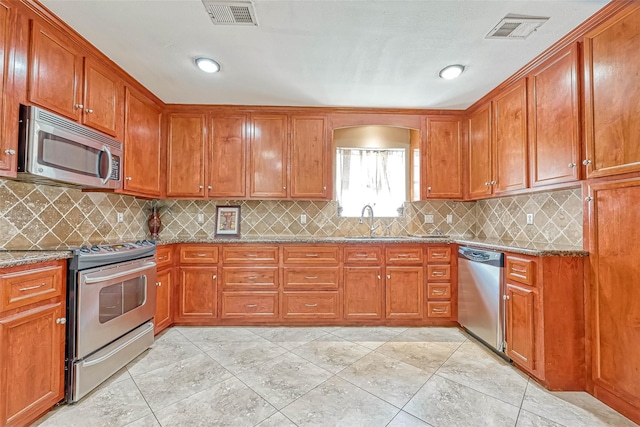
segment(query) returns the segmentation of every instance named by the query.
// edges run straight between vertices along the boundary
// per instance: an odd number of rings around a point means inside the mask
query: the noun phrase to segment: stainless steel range
[[[74,250],[74,256],[69,264],[68,280],[65,400],[69,403],[76,402],[148,348],[154,341],[154,330],[153,317],[155,312],[156,284],[155,242],[144,240],[131,243],[108,245],[95,245]]]

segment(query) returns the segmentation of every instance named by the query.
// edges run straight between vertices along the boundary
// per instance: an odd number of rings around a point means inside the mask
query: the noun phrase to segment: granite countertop
[[[485,238],[446,236],[414,236],[376,237],[372,238],[364,237],[325,237],[321,238],[307,237],[286,237],[266,236],[264,237],[233,239],[223,238],[179,238],[156,241],[158,245],[181,243],[270,243],[274,244],[283,243],[305,243],[309,244],[318,243],[374,243],[378,244],[387,243],[438,243],[447,244],[452,243],[491,250],[503,251],[534,256],[556,256],[587,257],[589,253],[579,246],[560,245]]]
[[[30,250],[28,251],[0,251],[0,268],[12,267],[55,260],[72,258],[72,252],[68,250],[45,251],[37,250]]]

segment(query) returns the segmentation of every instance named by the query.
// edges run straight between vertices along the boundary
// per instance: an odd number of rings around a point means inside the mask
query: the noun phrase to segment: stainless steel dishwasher
[[[458,251],[458,292],[459,296],[458,307],[458,321],[469,333],[483,342],[504,357],[504,313],[502,273],[504,265],[504,254],[496,252],[460,247]]]

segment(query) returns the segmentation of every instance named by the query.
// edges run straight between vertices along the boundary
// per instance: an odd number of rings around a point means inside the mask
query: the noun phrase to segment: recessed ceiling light
[[[455,65],[450,65],[442,69],[439,74],[440,77],[447,80],[456,78],[457,77],[464,71],[465,67],[462,65],[457,64]]]
[[[196,65],[203,71],[209,73],[215,73],[220,71],[220,64],[212,59],[202,57],[195,60]]]

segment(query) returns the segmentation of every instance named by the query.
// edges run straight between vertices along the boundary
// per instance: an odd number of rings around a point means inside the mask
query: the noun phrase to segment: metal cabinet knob
[[[66,324],[66,318],[59,318],[57,319],[56,320],[56,324]]]
[[[131,181],[132,179],[132,177],[126,177],[125,180],[127,181]]]
[[[431,185],[430,187],[429,185],[427,188],[428,191],[431,191],[432,189]]]
[[[592,162],[593,161],[586,159],[588,160],[585,160],[581,163],[584,163],[582,164],[586,166],[591,164]]]
[[[84,105],[82,104],[75,104],[74,107],[78,109],[80,109],[84,108]]]
[[[380,281],[381,278],[381,275],[377,275],[377,277]]]
[[[93,113],[93,109],[87,108],[89,109],[85,109],[85,112],[89,114]]]
[[[485,181],[485,186],[489,186],[490,184],[490,183],[488,180],[486,183]]]
[[[199,189],[203,189],[205,187],[203,185],[199,185]]]
[[[507,295],[503,295],[503,300],[508,300],[511,298]]]
[[[217,275],[213,275],[213,280],[216,280],[217,279]]]
[[[156,286],[159,287],[163,284],[160,282],[156,282]]]
[[[391,275],[387,275],[387,279],[391,279]]]
[[[593,201],[593,197],[591,196],[587,196],[585,199],[585,201],[589,202]]]
[[[16,151],[12,149],[7,149],[6,151],[5,149],[5,154],[12,156],[16,154]]]
[[[210,186],[209,184],[208,189],[211,190],[212,188],[211,184]]]
[[[323,186],[323,190],[327,190],[327,187],[325,186]]]
[[[285,186],[283,186],[283,190],[286,190],[287,187]]]
[[[574,168],[576,167],[576,163],[569,163],[568,166],[570,168]]]
[[[493,180],[492,182],[491,180],[491,185],[493,185],[497,184],[497,181]]]

